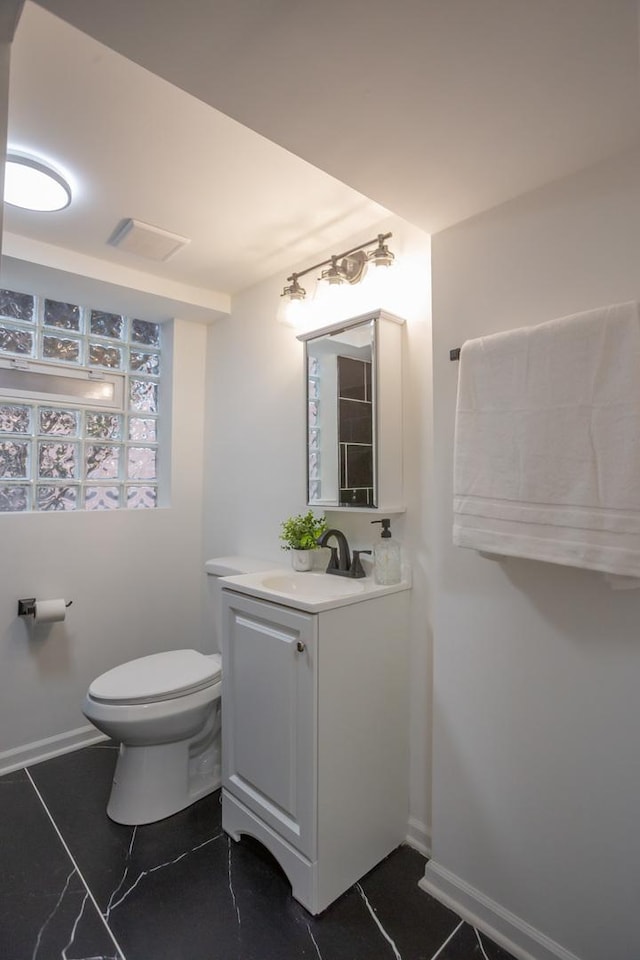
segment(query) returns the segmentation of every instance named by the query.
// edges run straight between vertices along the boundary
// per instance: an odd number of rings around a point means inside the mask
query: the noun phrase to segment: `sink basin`
[[[305,572],[286,574],[265,574],[258,577],[264,589],[283,595],[318,601],[335,599],[363,592],[364,588],[362,581],[354,579],[343,578],[333,575]]]
[[[358,604],[369,599],[409,589],[410,585],[407,581],[392,586],[378,585],[369,577],[355,579],[317,572],[295,572],[285,568],[275,568],[270,570],[226,577],[221,580],[223,589],[238,592],[256,598],[266,600],[307,612],[316,613],[352,604]]]

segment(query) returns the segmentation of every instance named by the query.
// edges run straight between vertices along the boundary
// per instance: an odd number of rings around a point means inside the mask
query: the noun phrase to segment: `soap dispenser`
[[[375,545],[373,550],[374,568],[374,579],[377,584],[384,585],[391,585],[401,582],[401,552],[399,543],[391,538],[390,519],[374,520],[370,523],[380,523],[382,527],[381,538]]]

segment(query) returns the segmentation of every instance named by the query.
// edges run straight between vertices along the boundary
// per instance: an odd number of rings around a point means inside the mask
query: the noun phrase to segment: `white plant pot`
[[[291,555],[291,560],[293,571],[302,572],[311,571],[313,564],[313,550],[305,550],[293,549],[290,551]]]

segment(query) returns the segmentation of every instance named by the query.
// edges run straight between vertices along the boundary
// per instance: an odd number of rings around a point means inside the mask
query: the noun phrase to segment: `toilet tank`
[[[221,612],[220,607],[221,579],[224,577],[265,571],[273,569],[277,566],[277,562],[239,555],[233,555],[213,558],[205,562],[207,598],[206,611],[206,639],[204,653],[221,653]]]

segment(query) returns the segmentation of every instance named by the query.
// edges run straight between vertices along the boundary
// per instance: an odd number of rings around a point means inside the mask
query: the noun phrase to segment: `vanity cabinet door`
[[[223,787],[310,860],[316,856],[316,739],[317,697],[316,668],[317,620],[315,616],[251,598],[225,590],[223,594]]]

